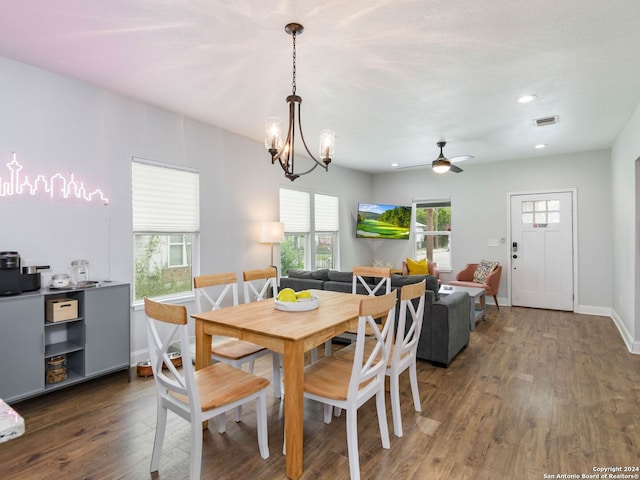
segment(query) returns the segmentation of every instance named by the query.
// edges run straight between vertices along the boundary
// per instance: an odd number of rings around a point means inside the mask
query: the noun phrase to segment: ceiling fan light
[[[529,103],[537,99],[537,95],[529,94],[528,95],[524,95],[518,98],[518,102],[521,103]]]
[[[435,173],[439,173],[439,174],[448,172],[450,170],[451,166],[449,162],[445,160],[437,159],[439,160],[435,160],[432,164],[432,169]]]

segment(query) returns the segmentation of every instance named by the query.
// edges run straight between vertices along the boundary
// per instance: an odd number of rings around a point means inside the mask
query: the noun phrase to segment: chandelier
[[[292,94],[286,97],[286,101],[289,105],[289,122],[286,137],[283,142],[282,122],[279,118],[271,117],[266,120],[265,127],[265,146],[271,155],[272,165],[277,160],[282,168],[286,177],[293,181],[300,176],[311,172],[320,165],[326,172],[334,154],[335,140],[335,132],[331,130],[321,130],[320,135],[319,154],[322,161],[318,161],[310,151],[303,136],[300,112],[301,97],[296,94],[296,36],[303,33],[303,25],[296,23],[290,23],[285,26],[285,31],[293,37],[292,73]],[[305,150],[314,163],[311,168],[300,173],[295,173],[295,145],[296,125]]]

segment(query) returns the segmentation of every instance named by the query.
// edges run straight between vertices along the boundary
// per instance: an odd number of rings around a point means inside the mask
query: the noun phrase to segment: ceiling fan
[[[448,159],[443,155],[443,149],[446,144],[446,141],[440,141],[436,143],[440,150],[440,155],[431,163],[432,169],[435,173],[445,173],[449,171],[456,173],[459,173],[463,171],[461,168],[454,164],[454,162],[458,162],[474,158],[473,156],[469,155],[456,156]],[[417,166],[399,167],[399,169],[406,168],[424,167],[426,165],[415,165]]]

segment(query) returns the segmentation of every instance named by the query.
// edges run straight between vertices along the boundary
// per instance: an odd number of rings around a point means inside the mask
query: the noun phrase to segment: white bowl
[[[296,312],[313,310],[319,308],[319,298],[313,294],[311,298],[304,299],[300,299],[295,302],[284,302],[276,300],[274,302],[276,309],[283,311]]]

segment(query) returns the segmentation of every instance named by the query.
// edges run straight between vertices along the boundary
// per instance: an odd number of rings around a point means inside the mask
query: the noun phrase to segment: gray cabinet
[[[104,289],[89,289],[84,292],[84,311],[86,338],[84,351],[85,357],[85,376],[96,375],[123,368],[128,368],[130,360],[130,325],[129,321],[130,305],[130,291],[128,285],[119,285]]]
[[[42,297],[31,297],[23,299],[13,298],[0,302],[0,397],[6,401],[18,397],[36,394],[44,389],[44,334],[43,330],[44,314],[44,309]]]
[[[12,297],[0,297],[0,366],[0,398],[8,402],[16,401],[61,388],[105,374],[119,370],[128,370],[130,354],[130,290],[128,284],[110,282],[96,288],[53,291],[45,289]],[[68,298],[77,301],[78,310],[77,317],[57,322],[45,321],[46,301],[56,298]],[[55,358],[64,358],[64,378],[48,376],[45,372]]]

